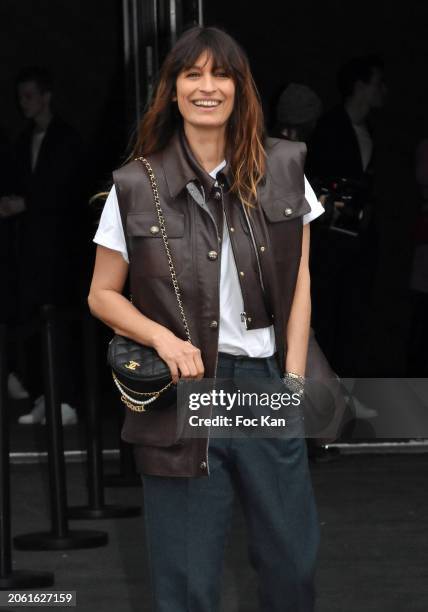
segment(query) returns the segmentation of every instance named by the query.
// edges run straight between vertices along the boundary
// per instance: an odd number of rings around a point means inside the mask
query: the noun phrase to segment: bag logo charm
[[[135,371],[136,368],[140,367],[140,365],[139,363],[132,360],[123,366],[126,368],[130,370]]]

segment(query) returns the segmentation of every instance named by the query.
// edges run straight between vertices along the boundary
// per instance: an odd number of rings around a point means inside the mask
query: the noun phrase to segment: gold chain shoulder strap
[[[141,156],[134,159],[137,161],[141,161],[145,167],[150,180],[153,196],[158,218],[161,233],[165,249],[167,255],[170,274],[180,312],[188,341],[191,342],[191,337],[182,302],[181,295],[173,262],[169,246],[165,225],[165,221],[160,204],[160,200],[157,186],[156,177],[150,164],[146,158]]]

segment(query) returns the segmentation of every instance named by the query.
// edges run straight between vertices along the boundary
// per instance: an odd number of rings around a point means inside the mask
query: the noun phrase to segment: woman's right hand
[[[202,361],[200,349],[194,346],[186,340],[182,340],[166,328],[164,328],[157,336],[153,346],[161,359],[165,361],[170,369],[173,382],[176,384],[179,378],[201,379],[204,374],[204,366]]]

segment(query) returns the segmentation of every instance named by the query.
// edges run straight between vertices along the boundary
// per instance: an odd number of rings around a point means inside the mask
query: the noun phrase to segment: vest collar
[[[162,161],[166,180],[171,197],[174,198],[191,182],[195,181],[203,186],[206,197],[209,197],[216,181],[200,166],[194,157],[187,140],[182,129],[178,129],[174,134],[162,153]],[[220,172],[227,181],[230,186],[231,183],[231,169],[227,162],[226,165]]]

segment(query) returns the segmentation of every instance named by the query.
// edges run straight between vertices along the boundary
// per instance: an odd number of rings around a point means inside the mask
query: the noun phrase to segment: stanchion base
[[[69,519],[98,519],[121,518],[133,517],[141,515],[141,507],[137,506],[125,506],[113,505],[107,504],[109,505],[104,505],[100,508],[92,508],[88,506],[74,507],[69,508],[67,514]]]
[[[51,532],[43,532],[26,534],[14,537],[13,542],[16,548],[20,550],[58,550],[77,549],[92,548],[104,546],[108,543],[108,534],[100,531],[84,530],[70,530],[63,536],[58,536]]]
[[[0,577],[0,590],[24,589],[28,589],[42,587],[48,587],[54,585],[54,574],[50,572],[23,570],[13,570],[8,576]]]
[[[104,476],[103,483],[105,487],[141,487],[142,485],[140,476],[134,474],[128,475],[124,475],[120,474],[108,474]]]

